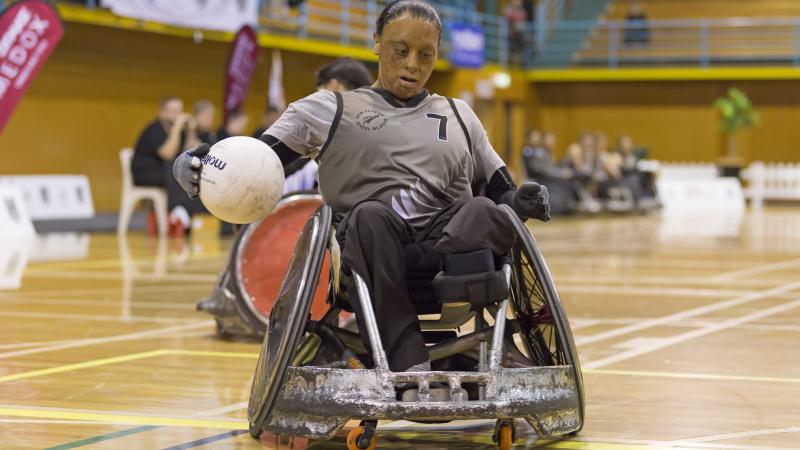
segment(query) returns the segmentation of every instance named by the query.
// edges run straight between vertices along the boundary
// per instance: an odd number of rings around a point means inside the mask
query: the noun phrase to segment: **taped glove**
[[[510,205],[519,217],[523,219],[533,218],[546,222],[550,220],[550,214],[549,193],[546,187],[534,182],[526,182],[514,191],[508,191],[504,196],[503,202]]]
[[[179,155],[176,159],[173,166],[173,175],[181,187],[186,191],[190,198],[194,199],[199,196],[200,188],[199,184],[202,167],[202,158],[209,153],[210,149],[208,144],[204,143],[191,150],[186,151]]]

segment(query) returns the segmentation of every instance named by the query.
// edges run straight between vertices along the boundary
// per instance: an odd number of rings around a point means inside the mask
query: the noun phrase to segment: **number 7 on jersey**
[[[426,116],[427,118],[439,120],[438,139],[441,141],[448,141],[447,134],[447,124],[448,118],[443,115],[432,113],[427,113]]]

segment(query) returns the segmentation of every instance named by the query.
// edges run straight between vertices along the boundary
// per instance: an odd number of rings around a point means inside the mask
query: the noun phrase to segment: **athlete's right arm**
[[[335,93],[322,90],[292,103],[276,122],[259,138],[272,148],[280,159],[285,170],[289,164],[304,156],[311,157],[327,140],[329,130],[335,116],[337,104]],[[173,174],[178,182],[191,198],[196,198],[199,194],[199,182],[202,169],[200,158],[208,153],[208,148],[202,149],[201,146],[180,154],[174,163]],[[285,173],[286,177],[291,173]]]

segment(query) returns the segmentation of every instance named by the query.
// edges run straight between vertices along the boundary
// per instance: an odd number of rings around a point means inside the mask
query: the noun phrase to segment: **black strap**
[[[448,102],[450,105],[464,133],[467,140],[469,153],[472,155],[472,148],[471,139],[467,128],[452,98],[450,97],[446,97]]]
[[[299,159],[301,155],[290,148],[277,138],[269,134],[264,133],[259,139],[269,145],[278,156],[285,170],[285,168]]]
[[[334,92],[336,97],[337,105],[335,115],[330,127],[328,136],[317,157],[316,160],[319,163],[328,147],[332,141],[335,133],[338,128],[341,118],[343,114],[343,95],[339,92]]]

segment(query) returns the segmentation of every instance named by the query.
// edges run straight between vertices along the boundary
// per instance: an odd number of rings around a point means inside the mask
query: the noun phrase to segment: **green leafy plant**
[[[740,130],[753,127],[758,124],[760,119],[758,114],[755,110],[753,104],[744,92],[732,86],[724,96],[717,98],[713,104],[719,113],[720,119],[720,131],[727,135],[727,153],[728,158],[736,158],[736,138],[737,134]]]

